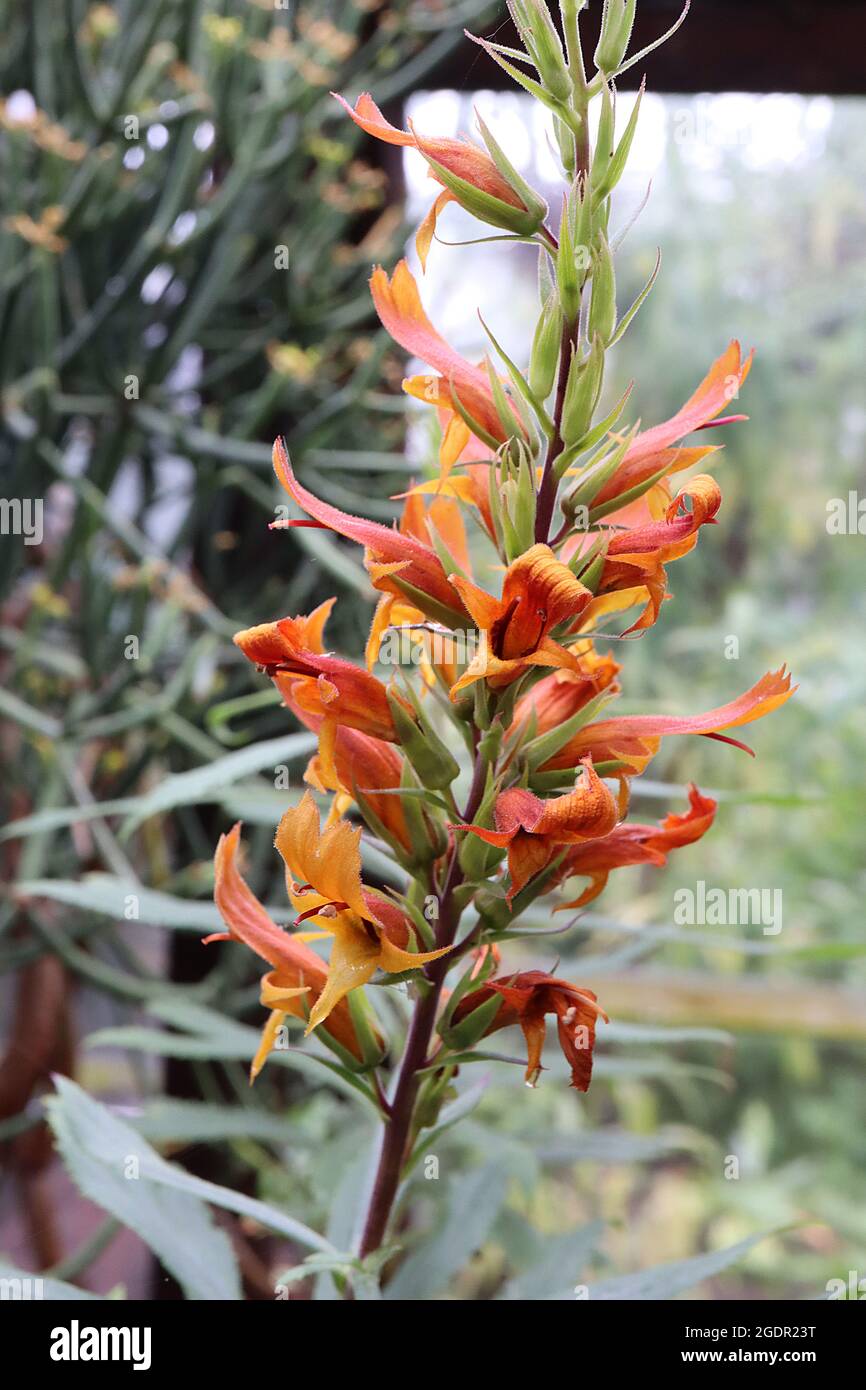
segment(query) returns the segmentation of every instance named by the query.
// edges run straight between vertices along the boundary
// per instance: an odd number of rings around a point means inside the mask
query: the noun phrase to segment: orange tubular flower
[[[397,742],[397,736],[384,685],[367,671],[346,660],[321,653],[304,644],[311,639],[312,614],[309,618],[286,618],[238,632],[233,640],[250,661],[264,669],[293,708],[323,722],[328,728],[323,736],[329,737],[336,726],[345,725],[386,741]]]
[[[696,716],[623,716],[588,725],[577,733],[564,747],[541,768],[542,772],[571,768],[590,756],[596,765],[611,762],[622,763],[628,775],[640,774],[656,753],[663,737],[679,734],[697,734],[732,743],[752,754],[747,746],[724,736],[721,731],[745,725],[765,716],[786,702],[798,687],[791,687],[791,678],[784,666],[776,672],[767,673],[755,686],[724,706]]]
[[[463,462],[469,465],[459,474],[452,474],[446,478],[432,479],[417,485],[405,496],[410,497],[434,494],[438,497],[456,498],[477,510],[482,524],[489,538],[496,544],[496,534],[490,506],[489,493],[490,484],[489,470],[492,465],[484,462],[468,462],[468,450],[462,453]]]
[[[388,144],[415,147],[428,162],[428,171],[431,177],[444,186],[444,182],[434,165],[439,165],[447,172],[486,194],[527,215],[532,220],[524,202],[501,173],[488,153],[465,139],[439,138],[424,139],[413,130],[403,132],[387,121],[369,93],[361,93],[353,109],[341,95],[332,93],[355,123],[368,134]],[[453,192],[446,188],[435,201],[416,234],[416,247],[423,269],[435,229],[438,216],[449,201],[460,201]]]
[[[295,478],[283,441],[277,438],[273,447],[273,461],[276,474],[284,489],[314,521],[289,520],[270,523],[274,530],[313,525],[346,537],[365,547],[365,560],[374,588],[404,598],[408,597],[433,618],[439,619],[445,614],[459,626],[465,618],[441,561],[433,548],[409,534],[344,512],[317,498]]]
[[[463,576],[452,575],[450,580],[482,634],[481,645],[465,673],[451,689],[452,700],[465,687],[480,679],[486,679],[492,688],[498,689],[508,685],[532,666],[568,668],[580,672],[579,660],[548,635],[556,626],[580,615],[591,601],[592,595],[546,545],[536,544],[509,566],[504,579],[501,599],[496,599]]]
[[[700,528],[706,524],[713,524],[722,499],[718,484],[709,475],[696,475],[671,502],[664,519],[615,533],[608,545],[605,563],[597,589],[597,596],[585,614],[585,624],[592,624],[601,616],[627,608],[644,599],[646,603],[640,616],[627,631],[641,630],[654,625],[666,595],[667,578],[664,566],[686,554],[695,546]],[[691,512],[686,508],[691,501]]]
[[[471,568],[464,525],[459,507],[451,495],[434,496],[426,510],[421,494],[414,492],[406,494],[399,529],[402,534],[412,536],[432,548],[435,539],[444,546],[457,565],[467,572]],[[379,602],[372,622],[366,650],[367,665],[372,668],[379,656],[382,640],[387,629],[424,623],[426,615],[406,599],[395,594],[385,593]],[[454,660],[454,643],[440,633],[433,661],[425,663],[425,672],[429,673],[431,666],[437,666],[450,686],[457,678]],[[426,650],[430,648],[430,642],[425,633],[415,632],[414,639]]]
[[[447,421],[440,450],[443,477],[462,454],[470,438],[470,430],[457,411],[454,399],[455,394],[464,408],[495,442],[506,442],[509,436],[498,415],[487,373],[459,356],[440,335],[430,322],[422,306],[417,284],[405,260],[400,260],[390,281],[381,266],[375,269],[370,281],[371,292],[378,315],[391,337],[410,354],[429,364],[439,376],[419,375],[403,381],[403,391],[447,411]],[[519,411],[512,401],[514,415],[519,419]]]
[[[534,718],[534,735],[542,735],[560,726],[607,689],[612,696],[620,689],[616,679],[621,667],[608,652],[604,657],[595,652],[591,642],[585,640],[569,649],[578,662],[578,669],[563,669],[554,671],[542,679],[518,700],[509,732],[511,737]]]
[[[261,980],[261,1002],[272,1011],[263,1031],[261,1042],[251,1066],[251,1083],[261,1070],[287,1014],[303,1020],[325,991],[328,973],[327,965],[303,940],[292,936],[275,924],[238,871],[237,858],[240,841],[240,824],[236,824],[228,834],[221,836],[215,855],[215,901],[229,931],[209,935],[204,942],[231,940],[242,942],[274,968]],[[326,1031],[344,1048],[360,1061],[363,1057],[347,1004],[344,999],[331,1010]]]
[[[596,1022],[599,1017],[609,1022],[594,993],[537,969],[491,980],[462,998],[454,1013],[454,1024],[459,1023],[496,994],[500,994],[502,1005],[485,1031],[485,1036],[506,1027],[519,1023],[527,1043],[528,1063],[525,1075],[527,1085],[534,1087],[543,1068],[541,1061],[546,1032],[545,1014],[556,1013],[560,1047],[571,1068],[571,1086],[581,1092],[587,1092],[591,1078]]]
[[[339,727],[335,730],[332,747],[323,741],[319,753],[311,759],[305,773],[305,780],[317,790],[337,793],[328,823],[339,818],[360,792],[388,833],[409,852],[413,847],[401,799],[398,795],[376,793],[400,788],[403,760],[394,746],[351,728]],[[316,723],[299,711],[299,717],[311,728]]]
[[[701,448],[669,448],[691,432],[747,418],[739,415],[720,420],[716,418],[729,402],[736,397],[751,369],[754,353],[743,359],[739,342],[732,340],[725,352],[716,360],[692,396],[671,419],[638,434],[630,446],[617,470],[593,500],[594,507],[625,493],[659,472],[668,463],[668,472],[679,472],[699,461],[714,450],[712,446]]]
[[[497,797],[494,808],[494,830],[470,824],[453,827],[469,831],[490,845],[508,848],[508,865],[511,882],[506,898],[509,903],[526,884],[544,870],[562,846],[579,844],[610,834],[618,820],[618,804],[610,791],[599,778],[590,760],[586,759],[583,764],[586,776],[567,794],[544,801],[526,789],[514,787],[503,792]]]
[[[620,824],[606,837],[576,847],[570,851],[557,871],[556,880],[561,883],[572,877],[585,876],[592,881],[577,899],[557,907],[556,911],[580,908],[597,898],[606,885],[610,872],[617,868],[648,863],[663,867],[668,851],[696,842],[707,832],[713,823],[717,807],[716,801],[702,795],[693,783],[688,788],[690,805],[688,811],[680,815],[670,814],[657,825],[630,823]]]

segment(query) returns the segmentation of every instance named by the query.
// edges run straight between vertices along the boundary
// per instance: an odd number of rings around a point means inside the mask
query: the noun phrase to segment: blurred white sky
[[[675,166],[684,167],[704,200],[722,206],[735,195],[724,172],[732,157],[750,170],[767,171],[768,176],[795,175],[821,157],[833,115],[833,99],[783,94],[760,95],[736,93],[664,96],[651,93],[645,95],[626,173],[615,195],[612,228],[615,235],[633,216],[651,185],[649,204],[643,213],[649,235],[668,212]],[[421,285],[422,299],[435,325],[455,347],[476,361],[490,348],[475,312],[478,308],[505,348],[521,357],[538,311],[533,252],[524,246],[480,245],[458,250],[434,242],[423,278],[411,242],[407,254]],[[551,222],[557,225],[564,178],[553,141],[550,113],[523,93],[441,90],[416,94],[408,101],[407,114],[420,133],[430,136],[467,135],[480,144],[473,109],[478,109],[512,162],[551,203]],[[417,224],[439,191],[421,156],[411,149],[404,152],[409,216]],[[439,221],[438,236],[454,243],[496,233],[451,204]],[[637,96],[629,91],[617,99],[617,133],[623,131]],[[410,448],[417,458],[429,448],[413,429]],[[592,105],[596,120],[600,103]]]

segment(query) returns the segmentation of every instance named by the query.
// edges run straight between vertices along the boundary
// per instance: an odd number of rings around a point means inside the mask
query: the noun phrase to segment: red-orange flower
[[[563,748],[543,765],[542,771],[571,768],[590,756],[596,765],[611,762],[620,763],[629,775],[642,772],[657,751],[663,737],[679,734],[698,734],[728,742],[737,742],[724,736],[721,731],[745,725],[765,716],[786,702],[798,687],[791,688],[791,677],[784,666],[775,672],[767,673],[755,686],[724,706],[693,716],[621,716],[587,725],[571,738]],[[751,753],[745,745],[736,743],[740,747]]]
[[[412,535],[345,512],[319,499],[296,479],[284,443],[278,438],[273,445],[273,462],[277,477],[288,493],[314,521],[292,519],[270,523],[275,530],[310,525],[330,530],[365,547],[365,562],[375,589],[409,598],[432,617],[439,618],[443,609],[449,612],[458,624],[466,619],[441,561],[433,548]]]
[[[654,624],[666,595],[667,578],[664,566],[686,554],[695,546],[701,526],[713,523],[721,502],[721,493],[716,481],[707,475],[696,475],[671,502],[664,518],[614,533],[608,544],[605,563],[597,588],[597,595],[586,614],[586,623],[591,624],[607,613],[619,611],[645,599],[645,608],[627,631],[642,630]]]
[[[556,871],[556,882],[561,883],[573,877],[587,876],[591,881],[577,899],[556,908],[557,911],[582,907],[595,899],[604,889],[611,871],[617,868],[648,863],[658,866],[664,865],[668,851],[696,842],[707,832],[713,823],[717,807],[716,801],[702,795],[694,784],[689,784],[689,810],[683,814],[670,814],[658,824],[622,823],[605,837],[574,847]]]
[[[592,599],[592,595],[546,545],[538,544],[533,546],[507,568],[500,599],[495,598],[466,578],[454,574],[450,581],[482,634],[481,644],[465,673],[452,688],[452,699],[466,686],[485,678],[492,687],[497,689],[508,685],[531,666],[580,669],[578,659],[550,637],[551,631],[561,624],[580,615]]]
[[[525,203],[499,170],[489,154],[466,139],[420,137],[414,130],[402,131],[386,120],[369,93],[361,93],[353,109],[341,95],[332,93],[356,124],[369,134],[388,144],[415,147],[428,162],[428,171],[431,177],[444,186],[444,181],[433,164],[439,165],[448,173],[488,195],[523,213],[528,213]],[[423,268],[435,229],[437,217],[447,203],[461,200],[447,188],[439,195],[419,228],[416,238],[416,247]]]
[[[494,830],[472,824],[453,827],[468,831],[492,846],[507,847],[510,886],[506,896],[509,903],[526,884],[544,870],[562,846],[579,844],[609,834],[617,823],[619,810],[616,800],[587,759],[583,765],[584,773],[570,793],[543,801],[526,789],[515,787],[502,792],[497,798],[494,807]]]
[[[721,420],[716,418],[729,402],[736,397],[751,368],[754,352],[743,359],[739,342],[732,340],[725,352],[716,360],[694,393],[675,415],[668,420],[636,435],[615,473],[593,499],[593,505],[597,506],[618,497],[656,474],[666,465],[668,473],[679,472],[691,466],[713,451],[713,446],[674,449],[669,447],[688,434],[712,426],[746,418],[738,415]]]
[[[600,694],[607,691],[612,695],[618,692],[617,676],[621,668],[610,653],[603,656],[595,652],[591,642],[586,640],[569,648],[578,663],[577,668],[556,670],[541,680],[518,700],[509,734],[513,735],[522,727],[532,727],[534,735],[542,735],[565,723]]]
[[[596,1022],[599,1017],[609,1022],[594,993],[536,969],[491,980],[464,997],[457,1006],[452,1020],[455,1024],[468,1017],[495,994],[500,994],[502,1005],[485,1031],[485,1036],[516,1023],[520,1025],[527,1043],[528,1063],[525,1076],[528,1086],[534,1086],[543,1067],[541,1061],[546,1032],[545,1014],[556,1014],[560,1047],[571,1068],[571,1086],[582,1092],[587,1092],[591,1078]]]
[[[344,659],[321,653],[305,644],[315,638],[311,633],[311,618],[321,613],[321,608],[310,618],[286,618],[235,633],[234,642],[249,660],[264,669],[293,707],[318,720],[327,721],[329,726],[346,725],[386,741],[398,742],[385,686],[366,670]]]

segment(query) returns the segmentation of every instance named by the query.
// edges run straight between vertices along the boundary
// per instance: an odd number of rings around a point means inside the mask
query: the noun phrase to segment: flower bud
[[[406,711],[401,702],[389,693],[388,699],[400,743],[423,786],[433,789],[441,789],[450,785],[460,773],[459,765],[443,742],[428,723],[423,729]]]
[[[459,851],[459,864],[466,878],[476,882],[485,880],[502,860],[506,850],[487,844],[477,836],[469,834],[464,838]]]
[[[636,0],[604,0],[604,4],[598,45],[594,57],[596,68],[606,74],[615,73],[624,59],[630,41],[636,7]]]
[[[355,1062],[351,1070],[364,1070],[382,1065],[387,1055],[387,1046],[379,1030],[375,1012],[362,989],[348,991],[347,1001],[354,1029],[362,1054],[362,1063]]]
[[[604,366],[604,348],[601,340],[597,335],[593,341],[588,355],[581,360],[574,352],[570,366],[563,407],[561,429],[562,438],[566,447],[578,443],[588,431],[601,390]]]
[[[529,385],[533,395],[543,403],[551,393],[556,375],[563,329],[563,314],[558,304],[552,296],[545,304],[535,330],[529,366]]]
[[[563,53],[560,39],[544,0],[508,0],[508,9],[529,56],[538,70],[541,81],[550,96],[560,102],[567,102],[572,94],[572,84]]]
[[[502,996],[494,994],[475,1007],[456,1024],[439,1027],[440,1034],[450,1049],[463,1051],[474,1047],[486,1033],[502,1005]]]
[[[601,234],[595,255],[592,279],[592,296],[589,317],[588,331],[591,339],[597,334],[606,347],[609,343],[616,329],[617,317],[615,275],[612,253],[606,238]]]

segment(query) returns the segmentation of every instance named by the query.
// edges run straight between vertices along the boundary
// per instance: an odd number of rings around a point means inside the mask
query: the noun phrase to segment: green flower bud
[[[635,16],[636,0],[604,0],[604,4],[598,45],[593,59],[598,70],[606,74],[615,73],[624,59],[630,40]]]
[[[432,858],[437,859],[447,852],[448,846],[448,836],[443,823],[424,810],[423,815],[432,852]]]
[[[459,851],[459,863],[466,877],[473,881],[482,881],[488,877],[502,860],[505,851],[495,846],[491,846],[474,834],[466,833]]]
[[[487,764],[494,764],[498,757],[505,730],[501,721],[498,717],[481,739],[479,745],[479,754]]]
[[[440,1034],[451,1049],[463,1051],[472,1048],[484,1037],[502,1005],[503,1001],[501,994],[495,993],[456,1024],[440,1029]]]
[[[483,889],[476,894],[475,901],[475,906],[484,925],[497,931],[505,930],[510,924],[512,917],[511,909],[501,893],[497,894],[491,891]]]
[[[399,700],[389,693],[388,701],[401,746],[424,787],[439,789],[449,786],[459,774],[460,766],[442,741],[427,722],[423,728],[409,715]]]
[[[601,339],[597,336],[593,339],[589,354],[583,360],[573,353],[564,399],[561,428],[562,439],[566,447],[576,443],[583,438],[589,428],[601,390],[604,370],[604,348]]]
[[[557,254],[557,280],[561,309],[567,324],[572,325],[576,324],[580,310],[580,298],[583,281],[583,276],[579,274],[575,259],[575,252],[568,213],[566,207],[560,224],[559,243]]]
[[[529,388],[539,401],[544,402],[550,394],[555,380],[563,331],[563,314],[558,304],[552,296],[545,304],[535,330],[529,366]]]
[[[617,318],[615,274],[612,254],[606,238],[601,233],[594,261],[592,280],[592,293],[588,329],[591,338],[597,334],[606,347],[615,333]]]
[[[375,1013],[362,988],[349,991],[347,1000],[356,1036],[361,1048],[365,1068],[380,1066],[387,1055],[387,1046],[379,1029]]]
[[[541,81],[549,95],[559,102],[568,102],[572,94],[572,83],[564,57],[559,36],[550,16],[547,6],[542,0],[508,0],[508,8],[526,50],[538,70]]]

